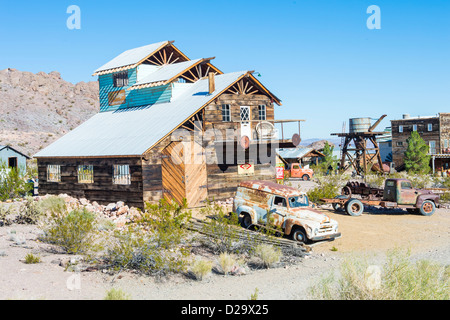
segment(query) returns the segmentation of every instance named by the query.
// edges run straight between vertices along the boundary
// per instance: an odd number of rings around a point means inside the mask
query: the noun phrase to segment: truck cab
[[[237,189],[233,204],[233,211],[241,216],[241,226],[248,228],[253,225],[261,225],[266,226],[270,223],[274,226],[280,228],[285,235],[289,236],[294,240],[306,243],[310,241],[315,241],[327,239],[333,239],[341,235],[338,231],[338,223],[323,213],[313,208],[306,194],[294,188],[268,181],[262,181],[255,180],[241,182]]]
[[[314,173],[312,169],[306,168],[305,168],[299,163],[293,163],[291,164],[290,165],[290,176],[294,178],[300,178],[305,181],[310,180],[312,177]]]
[[[413,188],[411,181],[407,179],[387,179],[385,182],[385,186],[383,192],[383,200],[391,202],[395,202],[398,206],[413,210],[420,210],[421,213],[425,215],[431,215],[439,204],[439,196],[431,191],[427,190]]]

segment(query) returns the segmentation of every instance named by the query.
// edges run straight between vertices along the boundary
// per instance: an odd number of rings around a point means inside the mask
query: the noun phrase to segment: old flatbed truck
[[[418,189],[413,188],[410,180],[406,179],[386,179],[384,189],[375,188],[371,188],[364,183],[354,182],[349,182],[342,189],[342,195],[336,197],[332,199],[325,198],[320,200],[326,203],[331,203],[335,211],[343,209],[350,215],[355,216],[361,215],[364,209],[364,205],[385,207],[386,208],[401,208],[405,209],[409,212],[418,212],[425,216],[431,216],[439,205],[440,196],[428,190]]]

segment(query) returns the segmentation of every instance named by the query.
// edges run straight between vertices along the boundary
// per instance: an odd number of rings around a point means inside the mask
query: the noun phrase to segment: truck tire
[[[436,207],[433,201],[427,200],[425,200],[420,207],[419,210],[420,213],[425,216],[430,216],[435,213]]]
[[[346,204],[345,208],[347,213],[352,216],[360,216],[362,213],[364,209],[364,205],[363,204],[360,200],[356,199],[350,199]]]
[[[251,216],[247,213],[243,213],[243,216],[241,220],[241,226],[244,228],[249,229],[252,225],[252,221]]]
[[[303,228],[299,227],[297,227],[291,231],[291,236],[292,240],[304,243],[306,244],[308,241],[308,239],[306,233]]]
[[[309,181],[310,179],[309,175],[305,174],[302,176],[303,181]]]
[[[332,203],[332,206],[335,211],[340,211],[344,210],[345,207],[346,206],[339,203]],[[333,198],[335,199],[347,199],[347,197],[343,195],[339,195],[335,197]]]

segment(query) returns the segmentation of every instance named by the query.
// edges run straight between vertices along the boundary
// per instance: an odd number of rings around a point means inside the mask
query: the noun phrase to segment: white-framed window
[[[436,142],[434,141],[429,141],[429,154],[436,154]]]
[[[417,124],[413,124],[413,131],[417,131]]]
[[[60,182],[61,180],[61,166],[59,165],[47,165],[47,182]]]
[[[113,184],[126,185],[132,184],[131,183],[131,178],[130,169],[129,165],[113,165]]]
[[[222,107],[222,120],[225,122],[230,122],[231,120],[230,105],[228,104],[223,104]]]
[[[403,142],[401,141],[397,141],[396,144],[398,146],[403,146]]]
[[[403,131],[403,125],[399,125],[399,132],[402,133]]]
[[[78,168],[77,172],[78,174],[78,183],[93,183],[94,181],[94,172],[93,165],[79,165]]]
[[[428,131],[432,131],[433,130],[433,126],[430,122],[428,125]]]
[[[266,120],[266,105],[259,105],[258,108],[259,120]]]

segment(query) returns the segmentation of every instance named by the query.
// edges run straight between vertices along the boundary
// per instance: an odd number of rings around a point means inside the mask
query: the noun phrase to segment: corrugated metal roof
[[[278,155],[285,159],[296,159],[304,157],[306,154],[315,149],[311,148],[283,148],[277,150]]]
[[[128,50],[122,53],[113,59],[96,70],[95,70],[94,74],[103,71],[136,64],[149,55],[154,52],[162,46],[169,43],[169,41],[164,41]]]
[[[37,153],[34,157],[91,157],[114,156],[135,156],[142,154],[191,116],[199,109],[248,72],[246,71],[237,72],[219,75],[215,76],[215,85],[216,89],[212,94],[208,94],[208,79],[199,80],[186,88],[184,92],[170,102],[156,104],[144,107],[117,110],[112,112],[102,112],[97,114],[47,147]]]
[[[202,58],[193,60],[165,65],[160,67],[156,70],[135,84],[134,84],[132,88],[145,84],[168,80],[199,62]]]

